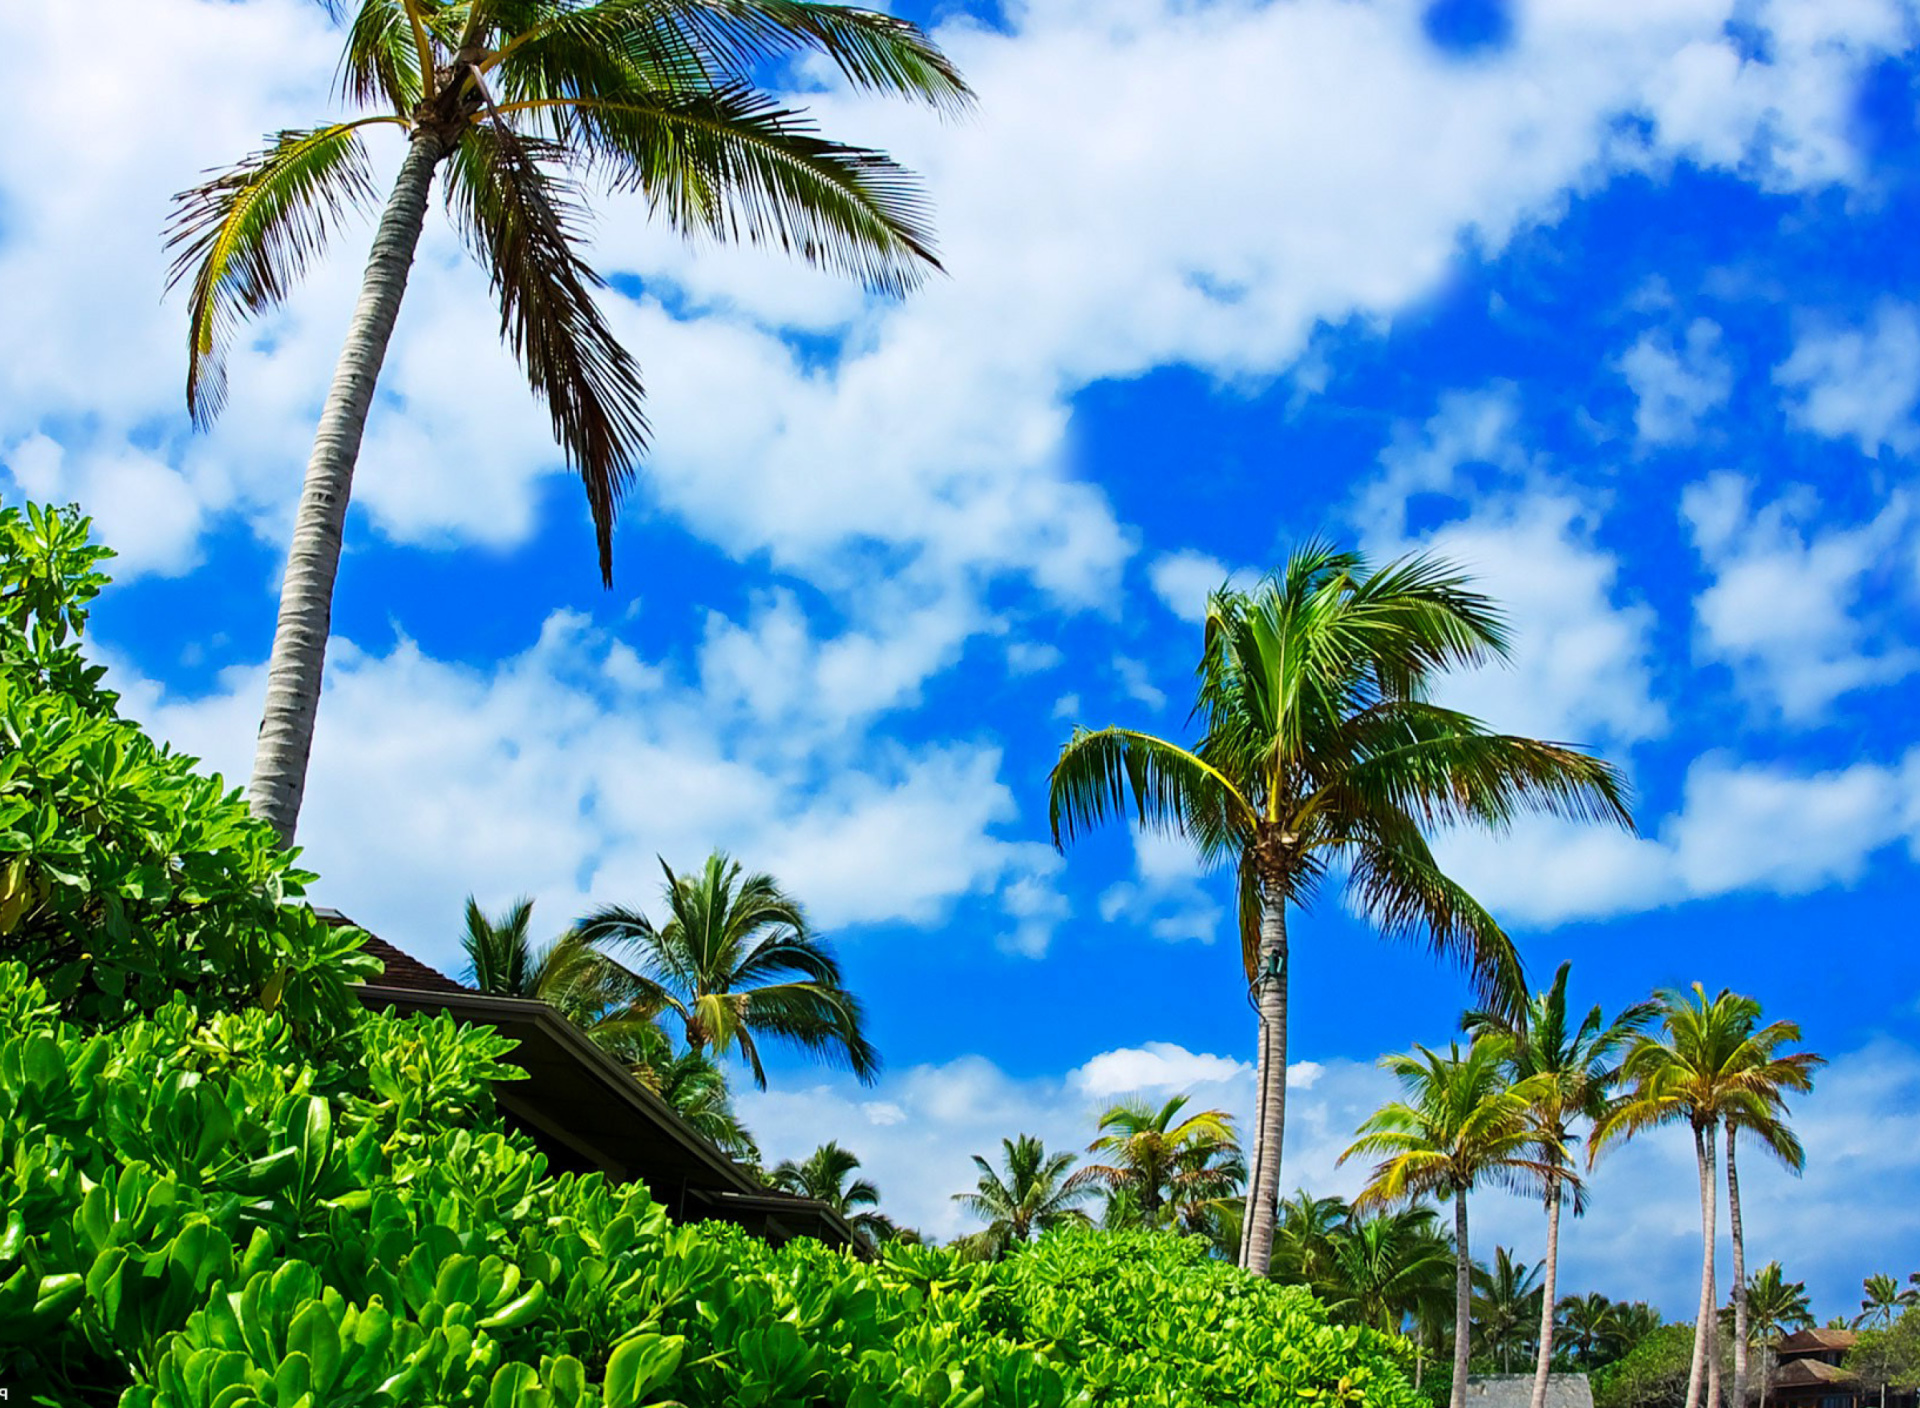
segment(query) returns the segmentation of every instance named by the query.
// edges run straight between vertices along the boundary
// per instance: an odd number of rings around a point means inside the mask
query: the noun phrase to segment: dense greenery
[[[1622,1359],[1596,1370],[1590,1377],[1596,1408],[1674,1408],[1685,1399],[1693,1357],[1695,1333],[1691,1325],[1671,1323],[1647,1335]]]
[[[347,983],[372,969],[353,931],[331,932],[296,903],[302,878],[237,798],[123,722],[76,644],[100,560],[76,515],[0,512],[0,596],[9,611],[0,656],[0,799],[12,824],[0,834],[7,958],[0,959],[0,1378],[13,1401],[151,1408],[626,1408],[641,1404],[958,1408],[1317,1403],[1413,1408],[1391,1340],[1332,1323],[1306,1293],[1250,1278],[1208,1257],[1204,1243],[1163,1234],[1054,1236],[997,1264],[919,1247],[894,1247],[875,1265],[807,1241],[776,1250],[728,1226],[675,1227],[642,1185],[547,1174],[543,1157],[499,1122],[491,1093],[510,1043],[452,1019],[362,1014]]]

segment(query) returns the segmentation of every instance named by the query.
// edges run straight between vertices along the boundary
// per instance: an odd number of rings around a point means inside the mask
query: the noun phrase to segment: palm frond
[[[342,53],[337,82],[342,97],[359,106],[380,105],[400,116],[410,116],[424,95],[416,37],[402,0],[362,0],[349,26],[346,46]]]
[[[939,267],[926,200],[917,179],[883,153],[825,140],[806,116],[745,85],[704,91],[664,90],[543,102],[522,111],[547,111],[556,135],[585,154],[613,187],[644,193],[653,209],[682,234],[777,248],[806,262],[852,278],[885,295],[903,295]]]
[[[175,252],[167,284],[169,290],[190,279],[188,408],[195,424],[203,428],[216,419],[226,399],[225,357],[238,326],[248,318],[279,304],[322,251],[331,234],[350,213],[372,206],[374,191],[359,128],[392,118],[373,117],[306,130],[286,130],[275,135],[267,147],[201,185],[176,194],[166,232],[166,247]]]
[[[566,157],[563,149],[515,136],[498,124],[486,123],[469,130],[449,161],[447,200],[474,254],[488,272],[501,309],[502,332],[526,372],[532,389],[546,401],[555,434],[584,485],[597,535],[602,580],[612,581],[612,530],[619,500],[632,480],[648,434],[638,369],[605,320],[593,296],[605,282],[577,253],[578,189],[557,170]]]
[[[1131,811],[1142,827],[1192,836],[1206,852],[1209,838],[1250,834],[1256,818],[1248,801],[1217,768],[1180,746],[1134,730],[1111,728],[1090,732],[1078,729],[1064,748],[1050,776],[1049,820],[1056,847],[1101,823]]]

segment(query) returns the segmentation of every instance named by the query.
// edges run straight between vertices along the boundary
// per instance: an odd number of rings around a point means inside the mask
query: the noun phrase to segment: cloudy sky
[[[1382,557],[1432,546],[1470,566],[1514,618],[1513,666],[1456,681],[1450,696],[1496,725],[1591,745],[1634,779],[1638,836],[1547,826],[1443,842],[1447,861],[1512,928],[1537,979],[1571,958],[1579,1000],[1614,1005],[1691,980],[1753,993],[1833,1061],[1797,1115],[1811,1155],[1803,1181],[1753,1168],[1752,1253],[1810,1281],[1821,1315],[1853,1310],[1864,1273],[1920,1269],[1920,978],[1912,919],[1919,840],[1920,246],[1917,14],[1894,0],[1037,0],[907,12],[933,26],[981,95],[963,122],[850,97],[808,70],[780,76],[839,137],[889,148],[927,178],[949,276],[897,304],[754,252],[682,246],[630,201],[604,201],[594,230],[612,318],[645,368],[657,445],[618,532],[615,589],[599,588],[586,509],[497,334],[484,280],[435,209],[408,294],[358,478],[302,839],[323,901],[452,970],[460,901],[533,895],[550,930],[591,901],[657,902],[658,855],[685,867],[722,845],[803,898],[869,1003],[888,1074],[871,1090],[788,1062],[745,1108],[770,1158],[837,1137],[865,1156],[895,1214],[946,1234],[974,1153],[1022,1129],[1081,1145],[1103,1101],[1182,1090],[1244,1109],[1253,1036],[1222,886],[1171,845],[1114,832],[1057,855],[1045,829],[1046,770],[1074,723],[1183,729],[1205,592],[1321,532]],[[184,307],[163,297],[166,198],[202,172],[329,113],[338,35],[309,0],[109,0],[0,8],[16,135],[0,147],[0,489],[85,505],[122,556],[96,629],[133,714],[233,778],[245,777],[297,481],[369,235],[355,224],[284,313],[256,326],[234,360],[226,418],[195,436],[183,411]],[[1350,1192],[1332,1158],[1386,1089],[1379,1052],[1448,1038],[1466,989],[1421,952],[1384,947],[1330,902],[1295,926],[1295,1102],[1285,1184]],[[1697,1214],[1684,1134],[1616,1156],[1569,1239],[1563,1284],[1687,1310]],[[1537,1255],[1536,1209],[1489,1193],[1481,1234]]]

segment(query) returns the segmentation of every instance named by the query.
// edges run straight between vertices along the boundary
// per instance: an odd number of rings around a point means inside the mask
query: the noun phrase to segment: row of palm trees
[[[1453,1408],[1463,1408],[1471,1340],[1472,1272],[1467,1195],[1487,1183],[1520,1189],[1542,1198],[1547,1224],[1532,1408],[1543,1405],[1553,1353],[1556,1272],[1562,1209],[1584,1208],[1584,1174],[1605,1149],[1656,1127],[1685,1123],[1694,1137],[1702,1211],[1702,1284],[1686,1408],[1720,1401],[1715,1307],[1716,1145],[1725,1132],[1733,1256],[1732,1402],[1745,1403],[1751,1330],[1735,1145],[1742,1133],[1796,1172],[1805,1154],[1786,1120],[1788,1094],[1808,1090],[1821,1056],[1781,1049],[1801,1038],[1792,1022],[1762,1023],[1759,1003],[1725,989],[1711,999],[1699,983],[1688,991],[1666,990],[1608,1020],[1597,1006],[1577,1023],[1570,1021],[1564,964],[1551,987],[1510,1013],[1483,1011],[1466,1014],[1467,1043],[1386,1056],[1381,1063],[1399,1078],[1405,1095],[1370,1116],[1342,1158],[1378,1159],[1356,1207],[1383,1210],[1430,1197],[1452,1202],[1455,1297]],[[1587,1154],[1577,1165],[1573,1149],[1584,1139]]]

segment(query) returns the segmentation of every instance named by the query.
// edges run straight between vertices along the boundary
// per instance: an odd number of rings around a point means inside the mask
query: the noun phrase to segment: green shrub
[[[643,1186],[548,1174],[542,1156],[499,1122],[491,1095],[510,1042],[449,1019],[360,1014],[348,983],[373,965],[296,902],[304,881],[232,794],[125,722],[74,642],[101,577],[77,515],[0,510],[0,1089],[0,1379],[12,1402],[140,1408],[707,1408],[1063,1408],[1289,1404],[1417,1408],[1386,1339],[1330,1324],[1307,1294],[1245,1277],[1167,1234],[1052,1238],[996,1266],[907,1245],[871,1265],[807,1241],[776,1250],[729,1226],[673,1226]]]
[[[1590,1377],[1596,1408],[1662,1408],[1684,1402],[1691,1365],[1694,1338],[1692,1325],[1670,1323],[1645,1336],[1624,1358],[1596,1369]]]

